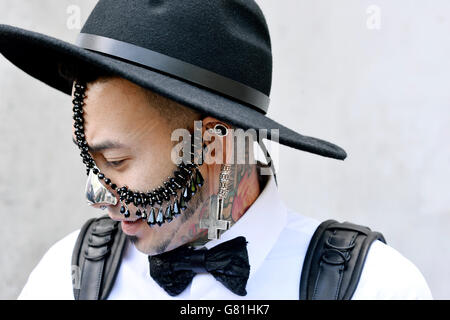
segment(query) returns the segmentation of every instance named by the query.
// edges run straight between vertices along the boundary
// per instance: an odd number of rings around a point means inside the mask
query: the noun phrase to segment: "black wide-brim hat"
[[[76,45],[38,33],[7,25],[0,25],[0,53],[28,74],[71,96],[72,82],[63,71],[65,66],[93,67],[118,76],[193,109],[243,129],[267,129],[267,137],[271,138],[271,129],[279,129],[279,143],[298,149],[323,156],[342,160],[346,158],[346,152],[338,146],[329,142],[300,134],[280,124],[266,116],[272,80],[272,57],[270,36],[263,13],[253,0],[192,0],[188,1],[140,0],[127,0],[120,1],[100,0],[90,15],[78,37]]]

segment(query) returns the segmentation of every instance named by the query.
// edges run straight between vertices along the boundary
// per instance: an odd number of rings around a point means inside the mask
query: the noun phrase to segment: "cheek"
[[[131,183],[137,188],[147,190],[155,188],[168,178],[167,177],[172,175],[175,168],[175,164],[173,164],[170,158],[170,146],[164,150],[148,147],[148,149],[136,156],[128,168],[126,174],[126,180],[130,179],[129,185],[132,186]]]

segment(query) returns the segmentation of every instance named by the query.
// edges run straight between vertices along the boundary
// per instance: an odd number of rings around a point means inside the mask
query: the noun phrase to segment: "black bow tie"
[[[175,296],[181,293],[189,284],[197,273],[206,272],[210,273],[220,282],[226,287],[236,294],[242,296],[247,294],[245,289],[249,274],[250,266],[248,260],[248,254],[246,246],[247,242],[245,238],[241,236],[222,243],[208,250],[204,248],[197,250],[187,246],[183,246],[168,252],[148,257],[150,264],[150,274],[155,281],[171,296]]]

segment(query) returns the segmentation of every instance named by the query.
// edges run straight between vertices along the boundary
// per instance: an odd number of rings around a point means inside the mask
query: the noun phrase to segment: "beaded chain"
[[[136,216],[146,221],[148,225],[152,227],[156,225],[161,226],[164,222],[169,222],[187,208],[187,204],[203,185],[204,181],[194,157],[195,144],[192,143],[191,157],[192,161],[186,164],[182,162],[178,165],[172,176],[167,179],[162,185],[149,192],[140,192],[131,190],[126,186],[119,187],[114,183],[99,170],[89,152],[89,148],[85,138],[84,127],[83,110],[85,95],[87,84],[84,82],[76,82],[75,86],[73,104],[73,115],[75,132],[77,144],[81,152],[80,154],[87,169],[87,176],[91,171],[101,180],[113,190],[116,190],[119,195],[121,203],[120,213],[127,217],[131,215],[128,205],[132,203],[137,209],[135,213]]]

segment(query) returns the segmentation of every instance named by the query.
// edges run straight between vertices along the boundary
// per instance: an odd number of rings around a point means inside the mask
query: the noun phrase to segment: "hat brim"
[[[279,143],[297,149],[326,157],[342,160],[346,158],[346,152],[338,146],[329,142],[300,134],[280,124],[261,113],[239,102],[199,86],[130,62],[88,50],[43,34],[7,25],[0,25],[0,52],[15,65],[33,77],[62,92],[71,95],[72,83],[60,73],[60,65],[72,63],[91,65],[126,79],[138,85],[200,112],[214,117],[242,129],[267,129],[267,135],[270,139],[270,129],[279,129]]]

